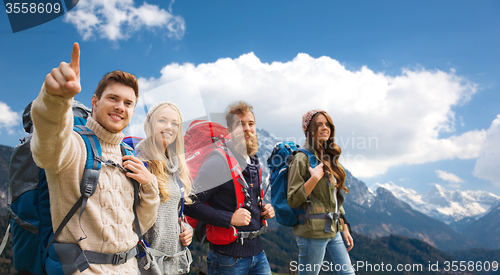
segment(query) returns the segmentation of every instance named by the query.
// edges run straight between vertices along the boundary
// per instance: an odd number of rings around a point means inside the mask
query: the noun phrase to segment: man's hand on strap
[[[275,215],[275,213],[273,208],[271,204],[264,204],[263,211],[261,213],[261,217],[262,215],[263,219],[270,219],[274,217]]]
[[[246,226],[250,224],[251,220],[251,214],[247,209],[243,208],[238,208],[233,214],[231,221],[231,225],[236,226]]]

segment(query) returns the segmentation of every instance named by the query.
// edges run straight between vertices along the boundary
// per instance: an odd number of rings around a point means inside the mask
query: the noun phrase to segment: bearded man
[[[227,127],[231,137],[231,142],[228,147],[235,157],[242,170],[243,176],[248,186],[246,190],[249,196],[243,207],[237,206],[235,185],[231,177],[227,161],[217,154],[211,155],[201,167],[193,185],[196,191],[196,186],[212,186],[208,190],[197,194],[193,197],[194,203],[185,207],[185,214],[207,224],[228,229],[233,226],[240,235],[237,240],[226,245],[217,245],[210,243],[210,248],[207,258],[208,274],[226,274],[230,275],[249,274],[272,274],[258,234],[249,234],[249,239],[244,232],[260,232],[264,219],[274,218],[274,210],[270,204],[262,204],[261,195],[261,174],[260,164],[256,154],[258,150],[258,141],[256,132],[255,119],[251,106],[241,101],[229,106],[226,118]]]

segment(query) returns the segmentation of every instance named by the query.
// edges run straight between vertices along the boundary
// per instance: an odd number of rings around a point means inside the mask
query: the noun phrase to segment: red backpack
[[[237,205],[235,210],[244,206],[245,198],[245,191],[249,188],[242,174],[242,170],[232,152],[227,148],[226,144],[229,139],[229,135],[226,128],[217,123],[203,120],[195,120],[189,126],[185,134],[184,138],[186,153],[186,163],[190,171],[191,178],[194,180],[197,176],[200,168],[205,161],[213,154],[218,154],[227,161],[235,187]],[[249,234],[253,238],[267,231],[267,222],[264,221],[265,226],[257,232],[237,232],[236,228],[232,226],[228,229],[214,226],[200,222],[190,217],[186,216],[188,222],[194,229],[194,239],[199,242],[203,242],[205,237],[210,243],[218,245],[226,245],[233,242],[239,238],[248,238]],[[262,172],[259,170],[261,176],[260,180],[262,184]],[[263,196],[261,189],[261,199]]]

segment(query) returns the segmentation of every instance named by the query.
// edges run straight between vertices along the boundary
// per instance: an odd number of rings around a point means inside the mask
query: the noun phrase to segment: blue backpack
[[[288,187],[288,165],[292,157],[299,152],[305,153],[308,157],[313,168],[318,164],[317,158],[315,156],[308,148],[299,148],[299,146],[293,142],[289,141],[277,143],[267,161],[269,170],[270,170],[269,180],[271,187],[271,202],[274,209],[277,222],[282,225],[292,227],[296,224],[305,220],[305,213],[300,207],[292,208],[288,205],[287,199]]]
[[[343,214],[339,212],[335,212],[315,214],[309,214],[310,210],[310,204],[305,212],[301,207],[291,208],[288,204],[287,200],[288,186],[288,166],[291,159],[297,153],[301,152],[307,155],[310,164],[312,168],[316,167],[319,163],[318,158],[308,148],[301,148],[293,142],[287,141],[277,143],[267,161],[270,172],[269,181],[271,185],[271,202],[274,208],[277,222],[282,225],[292,227],[298,223],[303,223],[307,219],[326,219],[324,232],[330,232],[332,223],[335,220],[342,219],[348,227],[350,233],[352,233],[350,225]]]
[[[84,126],[91,110],[76,100],[73,105],[74,123],[74,130],[80,134],[86,145],[87,158],[80,188],[82,195],[65,217],[55,232],[52,225],[48,187],[44,169],[37,167],[32,157],[30,143],[32,137],[31,102],[26,108],[23,114],[23,126],[28,135],[14,148],[9,165],[9,197],[8,212],[11,220],[9,226],[12,231],[14,269],[19,272],[27,272],[38,275],[52,274],[57,275],[70,274],[78,270],[82,271],[89,267],[89,263],[96,263],[94,258],[113,257],[114,255],[88,251],[82,252],[77,244],[61,244],[54,241],[67,223],[79,209],[79,221],[84,210],[87,200],[94,193],[97,186],[101,164],[117,166],[122,169],[124,167],[102,159],[102,151],[98,140],[94,133]],[[122,142],[121,147],[123,155],[132,155],[134,150]],[[135,206],[138,202],[138,183],[134,181],[134,215],[135,213]],[[142,241],[142,237],[136,214],[134,222],[138,230],[139,240]],[[117,259],[116,264],[122,263],[124,259]],[[9,228],[4,239],[8,236]],[[133,256],[131,252],[127,256]]]

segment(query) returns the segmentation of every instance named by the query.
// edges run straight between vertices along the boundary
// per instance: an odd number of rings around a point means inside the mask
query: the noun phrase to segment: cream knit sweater
[[[85,165],[86,151],[83,139],[73,129],[73,115],[71,107],[74,99],[68,99],[48,94],[43,85],[40,94],[33,103],[31,112],[34,126],[34,133],[31,143],[33,157],[37,165],[45,169],[47,178],[50,197],[52,221],[55,230],[68,212],[81,195],[80,190],[80,183]],[[133,210],[133,186],[130,180],[116,167],[102,165],[98,185],[95,192],[89,199],[81,219],[82,227],[88,237],[78,243],[83,250],[89,250],[105,253],[114,253],[128,251],[139,242],[133,226],[134,217]],[[156,177],[150,183],[142,185],[140,189],[141,202],[137,207],[137,212],[142,232],[146,232],[152,225],[156,218],[159,201],[159,195]],[[97,135],[101,146],[104,159],[110,159],[118,163],[122,163],[122,156],[119,145],[123,137],[123,133],[111,133],[90,117],[86,125]],[[115,266],[109,264],[103,265],[92,265],[81,274],[138,274],[137,260],[133,257],[124,264]],[[68,243],[75,243],[81,237],[85,236],[78,224],[78,211],[68,223],[57,238],[57,242]]]

